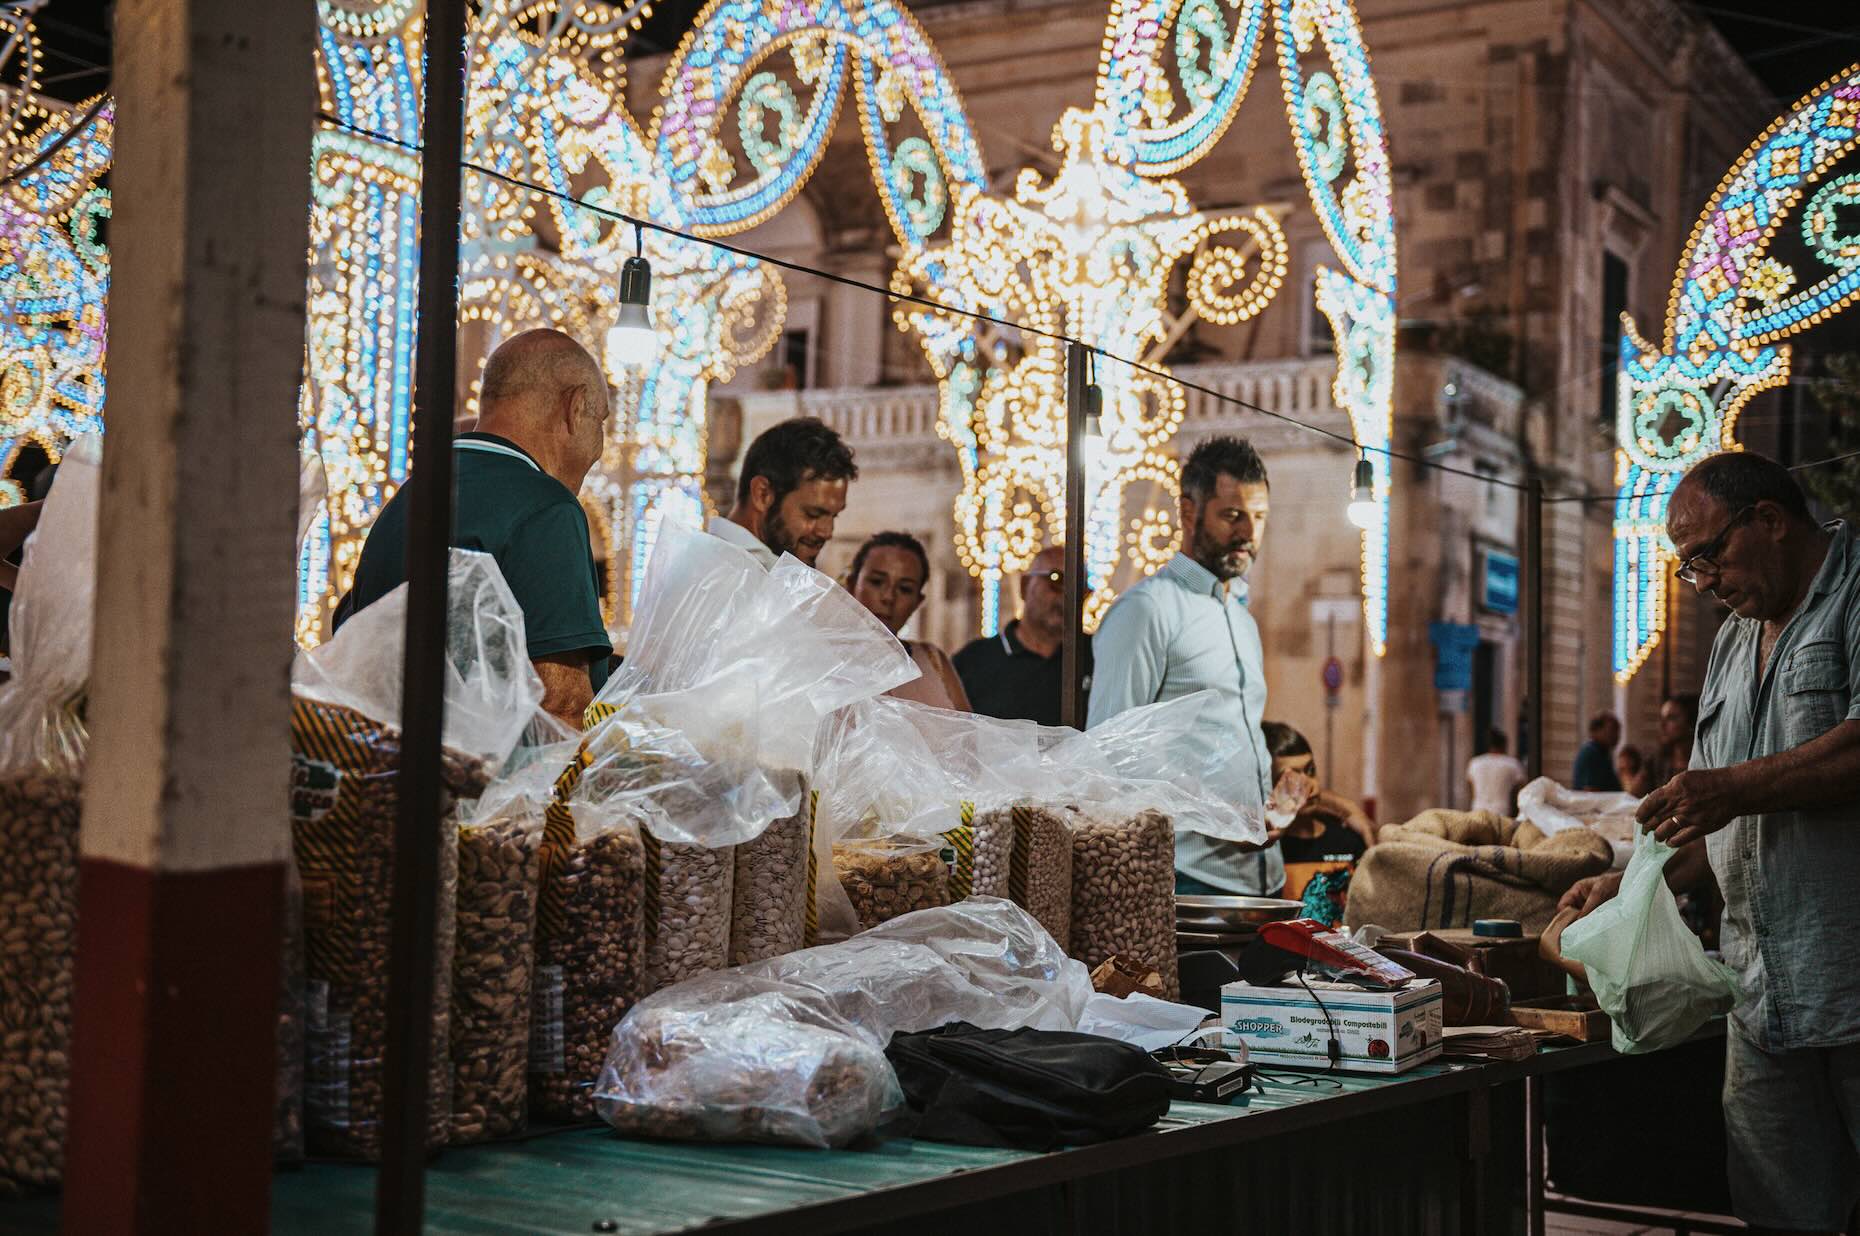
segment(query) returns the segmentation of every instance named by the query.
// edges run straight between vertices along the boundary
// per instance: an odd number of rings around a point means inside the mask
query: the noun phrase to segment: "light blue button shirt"
[[[1742,996],[1732,1015],[1759,1046],[1774,1051],[1860,1042],[1860,786],[1855,786],[1844,803],[1808,811],[1779,811],[1738,818],[1707,838],[1708,857],[1726,903],[1720,938],[1724,959],[1740,973]],[[1705,674],[1692,768],[1721,768],[1795,748],[1860,715],[1860,544],[1850,526],[1835,520],[1830,547],[1804,601],[1777,641],[1760,677],[1757,662],[1762,623],[1732,615],[1719,630]]]
[[[1196,742],[1210,756],[1235,733],[1243,735],[1242,760],[1250,753],[1255,776],[1234,779],[1258,790],[1238,805],[1264,805],[1269,792],[1271,763],[1260,727],[1267,699],[1262,646],[1256,622],[1246,607],[1247,583],[1240,577],[1224,586],[1209,570],[1180,552],[1153,575],[1126,591],[1104,616],[1093,642],[1095,668],[1087,724],[1093,727],[1129,709],[1209,690],[1217,693],[1219,704],[1203,715],[1204,735]],[[1278,845],[1254,852],[1197,833],[1184,833],[1176,839],[1176,869],[1198,881],[1239,894],[1275,895],[1286,879]]]

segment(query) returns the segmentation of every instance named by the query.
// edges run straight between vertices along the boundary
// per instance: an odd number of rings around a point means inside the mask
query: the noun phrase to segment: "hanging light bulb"
[[[1355,463],[1347,513],[1348,518],[1353,525],[1366,531],[1374,527],[1380,517],[1380,505],[1375,496],[1375,482],[1372,464],[1363,453]]]
[[[1086,383],[1083,396],[1084,410],[1084,436],[1088,439],[1102,440],[1104,436],[1102,423],[1103,393],[1095,378],[1095,352],[1088,348],[1086,352]]]
[[[636,224],[636,255],[626,260],[622,267],[619,296],[620,304],[616,323],[607,333],[606,350],[609,368],[638,368],[649,364],[657,355],[658,341],[651,317],[651,268],[643,253],[642,229]]]

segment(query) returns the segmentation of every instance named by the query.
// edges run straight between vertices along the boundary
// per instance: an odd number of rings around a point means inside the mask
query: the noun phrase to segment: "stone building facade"
[[[1774,113],[1775,104],[1716,32],[1669,0],[1357,0],[1383,108],[1394,174],[1400,269],[1395,445],[1487,480],[1396,463],[1392,504],[1390,635],[1386,657],[1367,655],[1358,601],[1359,540],[1344,516],[1352,456],[1339,444],[1192,392],[1177,450],[1216,432],[1252,437],[1272,469],[1274,510],[1252,592],[1267,651],[1272,715],[1303,730],[1336,789],[1373,798],[1384,820],[1469,797],[1461,772],[1486,724],[1518,734],[1524,676],[1523,612],[1505,613],[1503,577],[1524,549],[1520,484],[1534,467],[1552,495],[1612,494],[1615,320],[1626,309],[1645,325],[1659,322],[1684,240],[1717,179]],[[754,432],[790,414],[820,415],[849,435],[863,471],[824,567],[841,569],[865,534],[902,527],[931,545],[936,566],[918,632],[953,648],[978,632],[978,592],[950,546],[950,506],[960,480],[952,448],[937,436],[935,389],[916,342],[893,327],[885,301],[862,290],[792,277],[786,335],[761,367],[710,393],[713,497],[724,507],[735,456]],[[1198,208],[1280,205],[1291,250],[1291,273],[1275,304],[1257,319],[1227,329],[1198,324],[1169,357],[1177,372],[1200,384],[1347,434],[1347,420],[1331,401],[1331,339],[1310,297],[1312,269],[1329,255],[1305,198],[1268,46],[1241,116],[1212,153],[1179,175]],[[1665,645],[1626,689],[1610,673],[1611,505],[1570,500],[1546,507],[1546,770],[1565,779],[1587,715],[1605,707],[1624,713],[1630,740],[1649,744],[1661,692],[1696,686],[1716,620],[1690,597],[1677,604]],[[1089,105],[1106,9],[1080,0],[977,0],[916,10],[964,96],[1000,192],[1025,165],[1053,172],[1048,133],[1065,107]],[[848,121],[803,195],[744,244],[882,286],[889,277],[888,235],[853,122]],[[1472,680],[1466,691],[1436,691],[1431,623],[1473,629]],[[1344,663],[1343,689],[1328,697],[1319,676],[1328,655]]]

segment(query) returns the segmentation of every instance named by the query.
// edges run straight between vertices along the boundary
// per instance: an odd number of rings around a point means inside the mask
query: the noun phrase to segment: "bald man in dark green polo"
[[[584,709],[606,679],[612,649],[600,610],[597,568],[592,555],[588,522],[575,494],[602,451],[610,406],[607,379],[593,357],[566,333],[539,328],[515,336],[497,347],[484,366],[477,428],[454,439],[455,501],[452,545],[493,555],[524,615],[529,654],[544,684],[544,709],[578,729]],[[407,508],[405,486],[381,510],[363,547],[351,592],[338,609],[335,625],[404,582]]]

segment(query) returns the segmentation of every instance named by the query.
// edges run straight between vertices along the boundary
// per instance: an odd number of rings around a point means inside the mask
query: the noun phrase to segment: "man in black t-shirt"
[[[1064,547],[1052,546],[1037,555],[1021,582],[1022,618],[1008,623],[998,634],[973,640],[951,658],[975,713],[999,718],[1031,720],[1046,726],[1069,723],[1061,716],[1063,695],[1064,581]],[[1086,687],[1089,691],[1092,670],[1091,641],[1082,646]]]
[[[588,521],[575,494],[602,451],[610,406],[607,380],[595,359],[566,333],[540,328],[519,334],[499,346],[485,364],[477,429],[454,440],[455,500],[452,545],[492,554],[523,613],[529,654],[544,684],[543,708],[578,730],[586,707],[606,679],[612,649],[599,606],[599,579],[592,552]],[[383,507],[371,529],[358,563],[351,592],[338,609],[336,625],[404,582],[408,507],[405,486]]]

